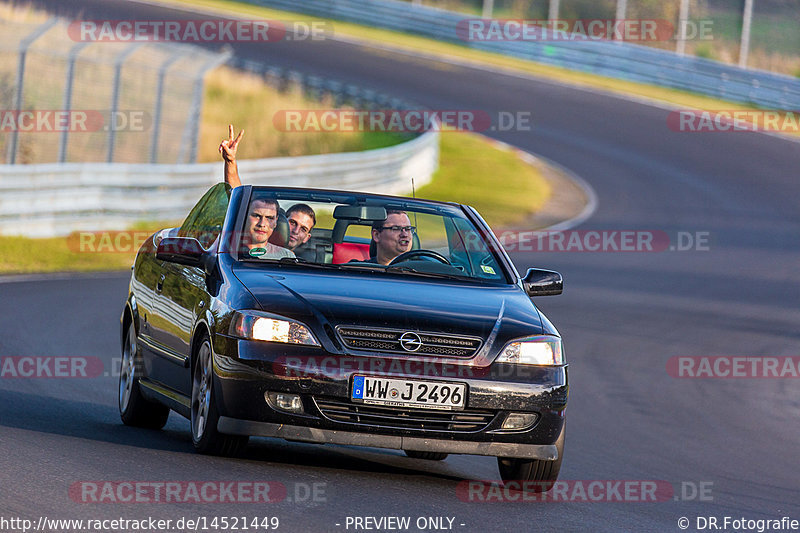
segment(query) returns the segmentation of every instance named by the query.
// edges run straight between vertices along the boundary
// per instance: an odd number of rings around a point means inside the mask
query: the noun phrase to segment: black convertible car
[[[292,441],[356,445],[400,449],[411,457],[438,460],[450,453],[496,456],[502,479],[551,482],[557,478],[563,454],[568,381],[561,339],[553,324],[533,305],[530,297],[562,293],[562,277],[553,271],[530,269],[522,279],[495,236],[473,208],[453,203],[340,191],[248,186],[232,189],[222,183],[209,189],[180,227],[156,232],[138,251],[121,320],[122,362],[119,386],[119,409],[125,425],[163,428],[171,409],[191,420],[192,443],[202,453],[235,455],[251,436],[277,437]],[[312,210],[316,222],[304,243],[289,251],[291,228],[286,213],[299,203]],[[394,246],[399,252],[390,262],[381,261],[376,239],[382,234],[395,235]]]

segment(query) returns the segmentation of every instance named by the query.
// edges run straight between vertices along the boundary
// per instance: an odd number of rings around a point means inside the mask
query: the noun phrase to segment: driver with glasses
[[[409,217],[404,211],[396,210],[387,210],[387,218],[383,221],[375,222],[372,227],[372,238],[376,245],[376,255],[365,262],[387,265],[401,254],[410,250],[412,246],[412,238],[416,228],[411,225]]]

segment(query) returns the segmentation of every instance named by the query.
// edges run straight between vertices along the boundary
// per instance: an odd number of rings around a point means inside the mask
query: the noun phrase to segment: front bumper
[[[221,416],[217,428],[219,432],[229,434],[283,438],[290,441],[375,447],[403,450],[439,452],[454,454],[467,454],[547,460],[555,460],[559,457],[556,445],[540,445],[492,442],[457,441],[414,437],[408,437],[323,429],[244,420]]]
[[[281,354],[274,353],[275,346],[217,335],[214,344],[215,393],[220,420],[218,427],[220,433],[273,437],[306,442],[367,446],[407,450],[551,460],[557,459],[556,441],[564,424],[568,391],[566,366],[521,368],[516,365],[493,364],[483,368],[471,367],[468,360],[449,367],[432,367],[417,365],[378,368],[373,362],[386,356],[371,357],[333,354],[317,349],[313,354],[315,363],[298,372],[289,363],[297,358],[309,357],[308,347],[281,347]],[[350,399],[352,377],[357,374],[466,383],[468,392],[465,410],[451,413],[483,416],[481,424],[468,429],[459,422],[451,426],[423,421],[417,428],[404,423],[418,414],[398,408],[396,419],[380,424],[364,422],[357,414],[344,421],[331,416],[322,404],[333,402],[354,406]],[[299,394],[305,411],[302,415],[274,409],[265,399],[266,391]],[[503,430],[502,424],[510,413],[535,413],[536,423],[523,431]]]

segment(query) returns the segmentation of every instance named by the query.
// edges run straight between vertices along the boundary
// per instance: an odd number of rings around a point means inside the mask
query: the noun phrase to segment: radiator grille
[[[359,404],[327,398],[320,398],[314,397],[316,404],[323,416],[331,421],[349,424],[376,426],[387,428],[459,432],[474,432],[481,431],[491,423],[497,413],[491,411],[470,409],[463,411],[435,411],[424,409],[401,408]]]
[[[379,329],[347,326],[340,326],[336,328],[342,341],[347,347],[358,350],[386,352],[408,355],[415,354],[430,356],[459,357],[471,357],[478,351],[483,341],[476,337],[425,332],[412,332],[405,330]],[[408,337],[412,340],[411,349],[404,348],[401,339]]]

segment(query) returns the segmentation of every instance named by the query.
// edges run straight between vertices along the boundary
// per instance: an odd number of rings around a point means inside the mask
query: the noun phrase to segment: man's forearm
[[[238,167],[236,161],[225,161],[224,168],[224,175],[225,181],[231,188],[235,188],[242,185],[238,173]]]

